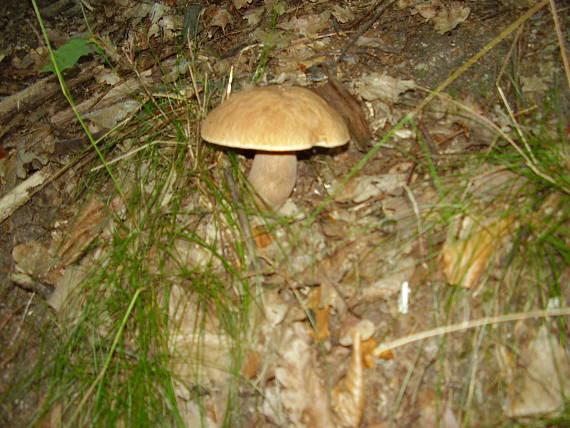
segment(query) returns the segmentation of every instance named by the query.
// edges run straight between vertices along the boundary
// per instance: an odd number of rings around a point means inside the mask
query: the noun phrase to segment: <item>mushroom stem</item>
[[[260,197],[273,209],[277,209],[284,204],[292,191],[296,182],[297,164],[296,154],[289,152],[276,152],[272,153],[264,152],[258,152],[255,156],[248,177],[248,179]]]

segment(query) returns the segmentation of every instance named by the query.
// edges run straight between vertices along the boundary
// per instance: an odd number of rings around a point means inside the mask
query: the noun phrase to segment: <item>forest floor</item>
[[[0,354],[0,426],[205,426],[372,427],[569,426],[570,370],[568,324],[570,293],[570,72],[562,57],[569,43],[570,9],[562,1],[446,0],[351,1],[241,0],[211,2],[108,0],[37,0],[37,14],[32,4],[6,0],[0,6]],[[298,181],[288,201],[276,213],[260,210],[244,175],[251,165],[252,152],[217,147],[200,139],[200,122],[232,91],[267,85],[311,86],[343,113],[353,137],[348,145],[330,150],[314,149],[299,154]],[[51,64],[47,35],[63,70],[44,71]]]

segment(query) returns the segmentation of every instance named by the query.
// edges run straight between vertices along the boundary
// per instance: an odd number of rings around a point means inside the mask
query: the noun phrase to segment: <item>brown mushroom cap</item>
[[[342,117],[320,97],[308,89],[300,87],[270,86],[246,90],[232,95],[208,114],[201,127],[201,135],[204,140],[223,146],[272,152],[296,151],[309,149],[316,146],[323,147],[336,147],[347,143],[350,138],[348,129]]]

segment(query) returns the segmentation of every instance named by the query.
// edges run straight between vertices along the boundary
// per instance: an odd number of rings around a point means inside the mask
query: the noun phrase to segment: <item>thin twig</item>
[[[461,323],[444,326],[418,333],[412,335],[379,345],[373,350],[372,355],[379,356],[385,352],[400,347],[422,340],[434,337],[492,324],[495,324],[537,318],[560,316],[570,316],[570,307],[534,311],[522,313],[515,313],[461,322]]]

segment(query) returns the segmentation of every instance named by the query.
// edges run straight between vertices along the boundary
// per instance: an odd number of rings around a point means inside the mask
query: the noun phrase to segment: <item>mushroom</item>
[[[274,209],[278,209],[286,201],[293,189],[296,181],[297,167],[296,151],[306,150],[316,146],[330,148],[340,146],[348,142],[350,138],[348,129],[342,117],[319,96],[310,90],[301,87],[269,86],[246,90],[232,95],[224,102],[210,112],[201,125],[201,135],[204,140],[222,146],[244,149],[257,150],[247,179],[264,202]]]

